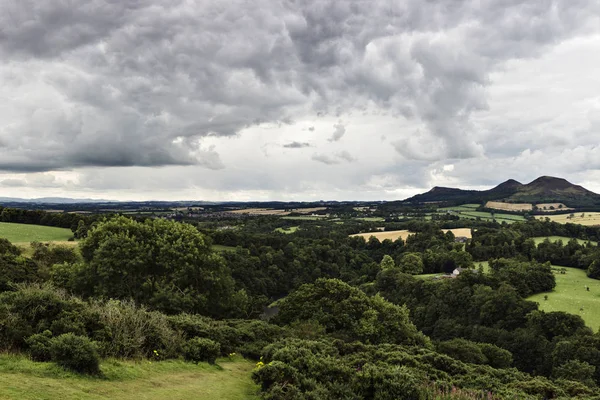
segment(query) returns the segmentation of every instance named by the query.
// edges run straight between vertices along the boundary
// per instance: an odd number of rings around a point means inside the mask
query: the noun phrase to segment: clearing
[[[563,223],[570,223],[584,225],[589,226],[600,225],[600,212],[583,212],[581,213],[572,213],[560,214],[545,216],[537,216],[536,218],[543,220],[547,218],[554,222]]]
[[[180,361],[142,362],[109,360],[102,362],[101,367],[104,377],[88,377],[68,372],[51,363],[41,363],[33,362],[21,355],[5,355],[0,355],[0,399],[30,400],[111,399],[134,400],[172,399],[228,400],[259,399],[256,395],[258,388],[251,380],[250,375],[255,364],[240,358],[218,360],[218,365],[213,366],[203,363],[197,365]]]
[[[293,227],[281,228],[277,228],[273,231],[285,234],[290,234],[295,232],[301,227],[297,226],[291,226]]]
[[[584,320],[586,324],[596,332],[600,327],[600,280],[588,278],[585,271],[580,269],[564,267],[567,273],[562,274],[557,270],[555,270],[556,286],[552,292],[540,293],[529,297],[527,300],[538,302],[540,309],[547,312],[558,311],[562,311],[581,316]],[[564,268],[559,266],[552,266],[557,269]],[[590,289],[589,291],[585,290],[587,285]],[[544,300],[544,296],[548,296],[548,300]]]
[[[543,242],[547,239],[548,239],[552,242],[556,242],[560,240],[564,243],[562,244],[565,245],[571,240],[571,238],[562,236],[545,236],[543,237],[533,237],[534,240],[536,245],[538,245]],[[590,243],[595,246],[597,245],[597,242],[595,241],[579,239],[576,239],[580,245],[585,245],[588,243]]]
[[[402,238],[402,240],[406,240],[413,232],[409,232],[408,230],[398,230],[394,231],[383,231],[362,233],[350,235],[352,237],[359,236],[365,238],[366,241],[372,236],[376,237],[380,241],[384,240],[389,239],[393,241],[397,240],[398,238]],[[462,236],[464,237],[471,238],[472,236],[470,228],[458,228],[456,229],[442,230],[445,232],[452,231],[455,236],[458,237]]]

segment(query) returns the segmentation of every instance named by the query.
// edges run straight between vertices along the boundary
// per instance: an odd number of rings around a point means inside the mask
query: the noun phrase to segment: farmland
[[[530,211],[533,209],[533,205],[530,203],[508,203],[493,201],[488,201],[485,206],[486,208],[502,210],[503,211]]]
[[[321,211],[326,210],[326,207],[314,207],[310,208],[284,209],[262,208],[250,208],[234,210],[229,211],[229,213],[234,214],[244,214],[256,216],[265,215],[275,215],[284,216],[289,215],[293,213],[302,214],[310,214]]]
[[[547,239],[551,241],[552,242],[556,242],[560,240],[564,243],[562,244],[565,245],[571,240],[571,238],[563,236],[546,236],[542,237],[534,237],[535,244],[538,245],[543,242]],[[595,246],[597,245],[597,242],[580,239],[576,239],[580,245],[585,245],[588,243],[590,243]]]
[[[217,367],[203,363],[197,365],[180,361],[146,362],[106,360],[101,366],[104,377],[88,377],[65,371],[53,364],[32,362],[26,356],[0,355],[0,398],[25,400],[32,399],[62,400],[77,399],[106,399],[110,398],[129,399],[162,399],[166,398],[179,399],[189,398],[210,400],[214,399],[235,400],[259,398],[255,395],[257,388],[249,377],[254,364],[238,357],[231,361],[227,359],[220,360]]]
[[[36,225],[0,222],[0,237],[7,239],[13,243],[28,243],[32,241],[47,242],[66,241],[74,235],[69,229]]]
[[[570,213],[560,214],[545,216],[539,216],[536,218],[543,220],[547,218],[554,222],[563,223],[570,223],[584,225],[589,226],[593,226],[600,225],[600,212],[584,212],[580,213]]]
[[[586,271],[573,268],[566,268],[565,275],[555,271],[556,287],[552,292],[535,294],[527,299],[539,303],[540,309],[547,312],[558,311],[566,312],[581,316],[589,327],[596,331],[600,328],[600,280],[591,279],[586,276]],[[589,291],[585,290],[587,285],[590,289]],[[548,300],[543,299],[547,294]]]
[[[366,240],[373,236],[374,237],[381,241],[388,239],[394,241],[400,238],[405,241],[412,233],[407,230],[397,230],[395,231],[383,231],[362,233],[351,235],[349,236],[356,237],[362,237]],[[470,228],[458,228],[454,229],[444,230],[444,232],[452,231],[454,235],[458,237],[463,236],[469,238],[473,237],[472,236]]]
[[[481,206],[478,204],[463,204],[465,205],[438,208],[438,213],[453,213],[464,219],[477,219],[501,222],[511,223],[517,221],[525,221],[524,217],[520,215],[507,214],[501,213],[495,213],[479,211],[475,210]],[[502,205],[507,203],[498,203]]]

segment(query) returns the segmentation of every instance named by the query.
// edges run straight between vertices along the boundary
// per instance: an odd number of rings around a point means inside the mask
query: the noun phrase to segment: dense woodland
[[[22,257],[20,249],[5,240],[0,240],[0,350],[28,353],[34,360],[55,362],[83,373],[98,374],[98,357],[167,359],[182,357],[193,362],[214,361],[218,356],[239,353],[258,362],[253,375],[265,399],[423,399],[446,398],[600,398],[600,334],[588,328],[579,316],[559,312],[545,313],[526,297],[551,290],[556,285],[551,264],[586,269],[590,277],[600,278],[600,248],[573,241],[535,244],[532,237],[557,235],[599,241],[600,228],[536,221],[503,225],[493,222],[471,221],[476,230],[468,244],[456,243],[452,233],[443,234],[441,229],[466,225],[464,220],[398,220],[384,224],[386,229],[408,229],[415,232],[406,242],[348,237],[352,233],[371,230],[376,224],[365,221],[293,221],[272,217],[252,217],[188,223],[149,218],[99,217],[2,209],[0,217],[4,222],[22,222],[69,227],[80,240],[77,249],[35,243],[32,257]],[[454,279],[426,280],[414,274],[451,272],[458,267],[469,269]],[[489,273],[473,268],[473,261],[489,261]],[[301,225],[293,234],[281,234],[274,229]],[[213,245],[230,246],[226,251],[215,252]]]

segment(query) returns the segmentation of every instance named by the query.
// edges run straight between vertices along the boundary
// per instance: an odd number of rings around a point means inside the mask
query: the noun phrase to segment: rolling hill
[[[600,195],[590,191],[578,185],[573,184],[564,179],[547,176],[542,176],[527,184],[523,184],[513,179],[508,180],[491,189],[482,191],[470,190],[464,190],[456,188],[436,187],[425,193],[414,196],[403,201],[411,204],[436,202],[469,203],[480,203],[493,200],[500,200],[512,203],[545,203],[558,202],[574,208],[600,208]]]

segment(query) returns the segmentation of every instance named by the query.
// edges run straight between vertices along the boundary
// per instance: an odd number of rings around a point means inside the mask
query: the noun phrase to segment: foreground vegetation
[[[130,361],[106,360],[101,365],[102,376],[98,377],[82,375],[64,370],[51,364],[34,362],[21,355],[5,355],[0,355],[0,398],[17,400],[122,399],[181,399],[190,398],[206,400],[220,399],[233,400],[258,399],[257,388],[250,379],[250,373],[255,365],[238,357],[231,359],[220,359],[217,366],[204,363],[198,365],[181,361]]]
[[[212,387],[214,375],[226,382],[212,398],[227,398],[227,390],[248,395],[255,387],[263,399],[401,399],[598,398],[600,378],[600,334],[589,328],[578,313],[540,309],[530,296],[556,296],[567,291],[561,285],[575,273],[556,274],[551,265],[565,265],[593,278],[600,277],[600,249],[592,244],[600,239],[598,228],[533,220],[508,224],[473,219],[468,227],[459,218],[427,221],[406,218],[388,221],[313,219],[285,219],[276,215],[252,217],[228,213],[223,219],[195,225],[146,217],[72,221],[79,240],[76,248],[32,244],[32,254],[24,254],[7,240],[0,240],[0,350],[20,356],[0,363],[0,372],[14,375],[15,384],[28,376],[68,396],[72,393],[59,385],[70,381],[87,396],[113,396],[107,381],[135,396],[145,384],[156,388],[147,397],[167,393],[170,384],[186,398],[190,392]],[[349,235],[373,231],[380,224],[388,231],[415,232],[404,239],[382,240]],[[420,279],[414,275],[448,273],[463,267],[459,277],[441,280]],[[472,238],[461,244],[451,229],[472,229]],[[565,242],[533,239],[555,236],[582,239]],[[172,379],[155,374],[154,366]],[[224,370],[208,365],[218,363]]]

